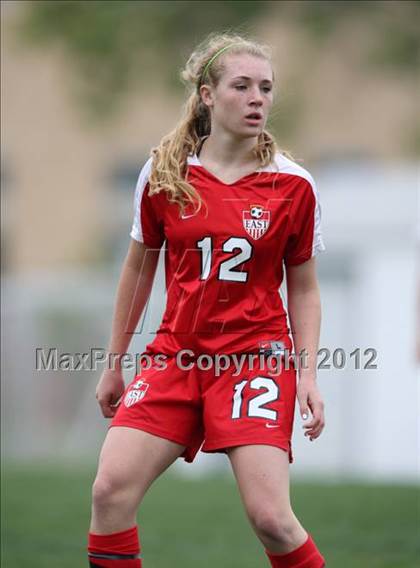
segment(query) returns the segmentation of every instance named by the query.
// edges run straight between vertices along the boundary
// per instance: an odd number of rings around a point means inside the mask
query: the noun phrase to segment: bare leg
[[[289,490],[289,464],[287,452],[273,446],[263,445],[248,445],[229,449],[228,453],[246,511],[250,521],[257,535],[267,550],[276,554],[285,554],[297,548],[305,542],[308,537],[307,533],[299,522],[291,508]]]
[[[146,491],[157,477],[169,467],[184,450],[183,446],[140,430],[124,427],[111,427],[108,432],[101,451],[97,475],[93,485],[92,498],[92,516],[90,528],[90,533],[103,534],[108,534],[125,530],[136,524],[137,510]]]

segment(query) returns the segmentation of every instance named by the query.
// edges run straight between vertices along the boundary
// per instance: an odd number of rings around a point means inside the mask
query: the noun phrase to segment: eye
[[[243,90],[247,88],[246,85],[237,85],[234,87],[238,90]]]
[[[268,86],[266,86],[261,89],[266,93],[268,93],[272,91],[272,88]]]

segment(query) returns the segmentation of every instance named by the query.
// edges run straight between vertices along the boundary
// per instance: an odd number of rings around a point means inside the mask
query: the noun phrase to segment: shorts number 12
[[[246,416],[251,417],[258,417],[270,420],[277,420],[278,413],[274,410],[265,407],[264,405],[278,400],[280,391],[278,386],[272,378],[268,377],[257,376],[250,381],[244,380],[238,383],[234,387],[234,391],[232,411],[232,418],[237,419],[243,417],[243,390],[248,383],[251,389],[258,390],[264,389],[264,392],[255,396],[249,400]]]

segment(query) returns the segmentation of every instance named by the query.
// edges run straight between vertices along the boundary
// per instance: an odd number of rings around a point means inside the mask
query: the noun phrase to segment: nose
[[[251,93],[250,104],[253,105],[261,106],[263,103],[263,98],[259,87],[255,86],[252,90]]]

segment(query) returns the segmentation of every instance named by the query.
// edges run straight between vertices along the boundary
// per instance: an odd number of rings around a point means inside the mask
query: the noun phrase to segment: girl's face
[[[203,102],[210,108],[211,116],[212,132],[227,131],[236,138],[246,138],[258,136],[264,129],[273,101],[273,72],[270,64],[267,60],[248,54],[226,54],[224,58],[224,70],[217,87],[213,88],[205,84],[200,89]]]

